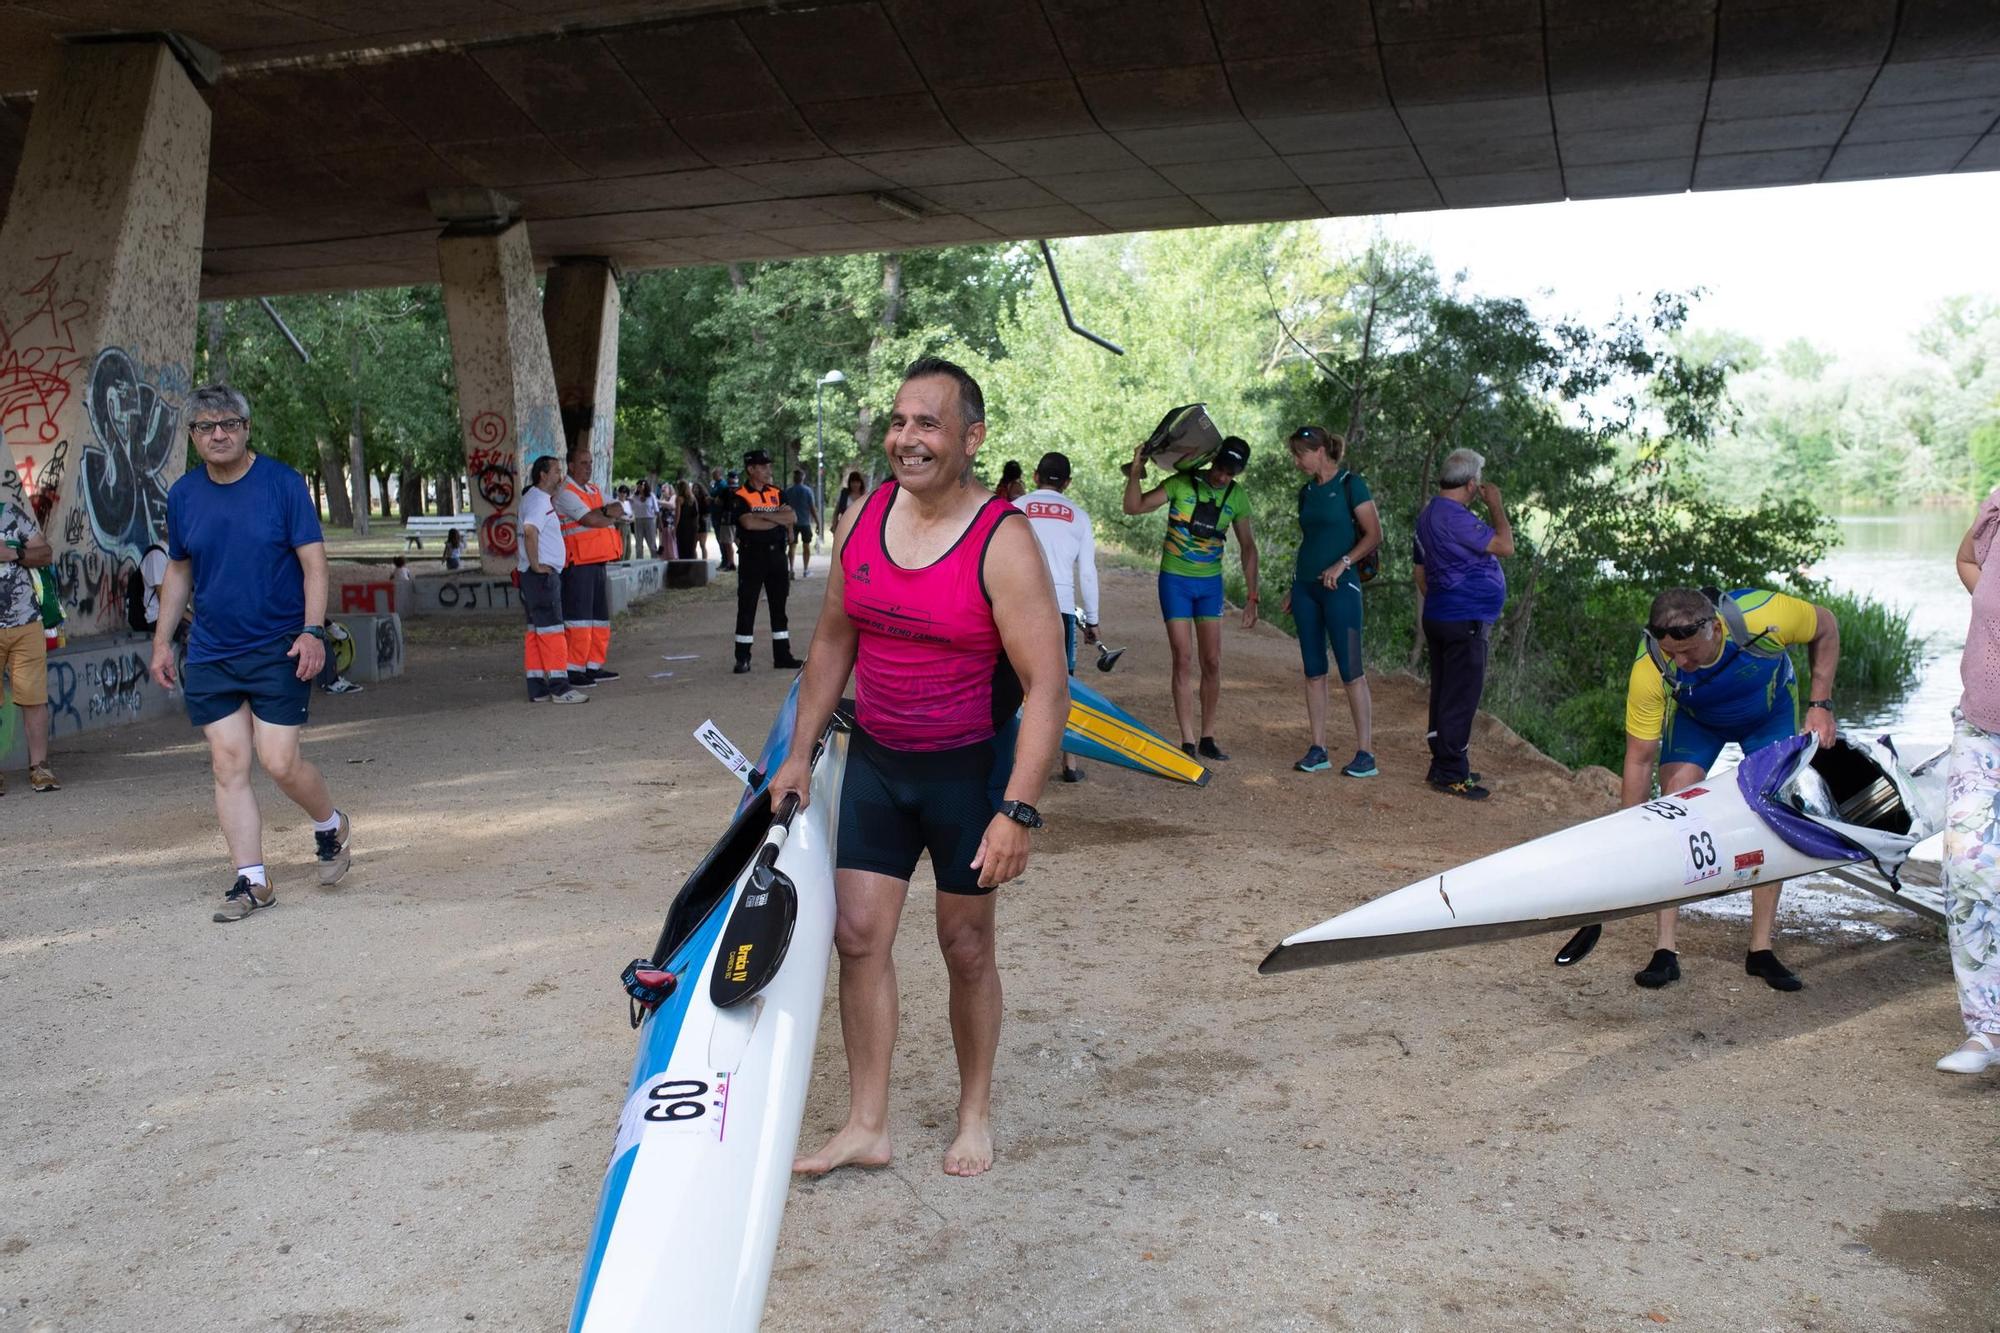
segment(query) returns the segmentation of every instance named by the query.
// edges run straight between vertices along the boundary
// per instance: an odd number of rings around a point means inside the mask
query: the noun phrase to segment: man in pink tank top
[[[992,1165],[991,1082],[1002,1012],[994,943],[996,888],[1023,873],[1039,816],[1034,807],[1061,742],[1068,702],[1063,643],[1051,580],[1025,517],[974,482],[971,460],[985,438],[983,399],[976,380],[951,362],[926,357],[909,367],[892,409],[884,445],[893,479],[842,515],[832,547],[838,577],[830,579],[799,692],[795,735],[816,736],[827,724],[853,672],[857,720],[842,790],[835,873],[842,1026],[850,1077],[849,1117],[820,1150],[794,1161],[800,1174],[889,1163],[888,1090],[899,1008],[892,948],[914,867],[927,851],[938,886],[937,933],[949,975],[951,1024],[961,1078],[957,1133],[943,1156],[946,1173],[971,1177]],[[809,800],[809,756],[801,750],[787,759],[771,780],[773,799]],[[1011,757],[996,754],[996,733],[1018,704],[1022,717]],[[1003,794],[992,791],[995,774],[1011,758]]]

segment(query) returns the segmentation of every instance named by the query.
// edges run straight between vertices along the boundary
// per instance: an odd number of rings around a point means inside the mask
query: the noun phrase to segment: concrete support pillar
[[[483,569],[501,575],[514,568],[518,549],[517,496],[535,458],[564,452],[561,419],[526,224],[516,221],[499,228],[449,228],[440,237],[439,252],[443,295],[453,353],[461,427]]]
[[[167,490],[184,469],[187,448],[181,419],[193,356],[209,151],[210,113],[188,74],[164,42],[137,40],[67,46],[55,76],[37,100],[0,237],[0,436],[4,436],[0,494],[32,511],[55,546],[57,582],[75,635],[111,630],[124,623],[122,588],[149,544],[164,541]]]
[[[590,257],[562,258],[551,266],[546,279],[543,312],[560,405],[566,421],[584,432],[591,446],[594,479],[601,487],[610,487],[618,362],[618,336],[621,307],[615,272],[607,259]]]

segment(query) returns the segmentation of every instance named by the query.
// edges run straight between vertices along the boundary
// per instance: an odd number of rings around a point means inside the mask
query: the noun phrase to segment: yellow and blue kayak
[[[1074,678],[1070,679],[1071,704],[1062,745],[1063,751],[1077,757],[1118,765],[1158,777],[1199,786],[1207,784],[1210,774],[1208,768],[1085,684]]]

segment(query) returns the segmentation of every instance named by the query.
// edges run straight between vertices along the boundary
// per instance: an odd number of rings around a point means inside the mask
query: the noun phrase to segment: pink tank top
[[[891,480],[871,494],[841,553],[845,610],[859,631],[855,669],[857,721],[868,737],[893,750],[940,751],[977,743],[994,737],[993,684],[1003,649],[981,573],[985,551],[1000,521],[1019,512],[998,497],[987,500],[958,541],[938,561],[919,569],[902,568],[889,556],[883,539],[886,520],[900,488]]]

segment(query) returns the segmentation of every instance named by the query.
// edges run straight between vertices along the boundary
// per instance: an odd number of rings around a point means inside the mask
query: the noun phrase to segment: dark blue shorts
[[[231,716],[247,701],[255,718],[270,725],[303,726],[307,722],[312,682],[297,679],[297,660],[287,655],[294,639],[287,638],[255,651],[218,662],[186,662],[182,675],[183,692],[190,721],[197,729]]]
[[[1163,620],[1220,620],[1224,610],[1224,580],[1220,574],[1209,576],[1191,576],[1162,571],[1158,574],[1158,595]]]

